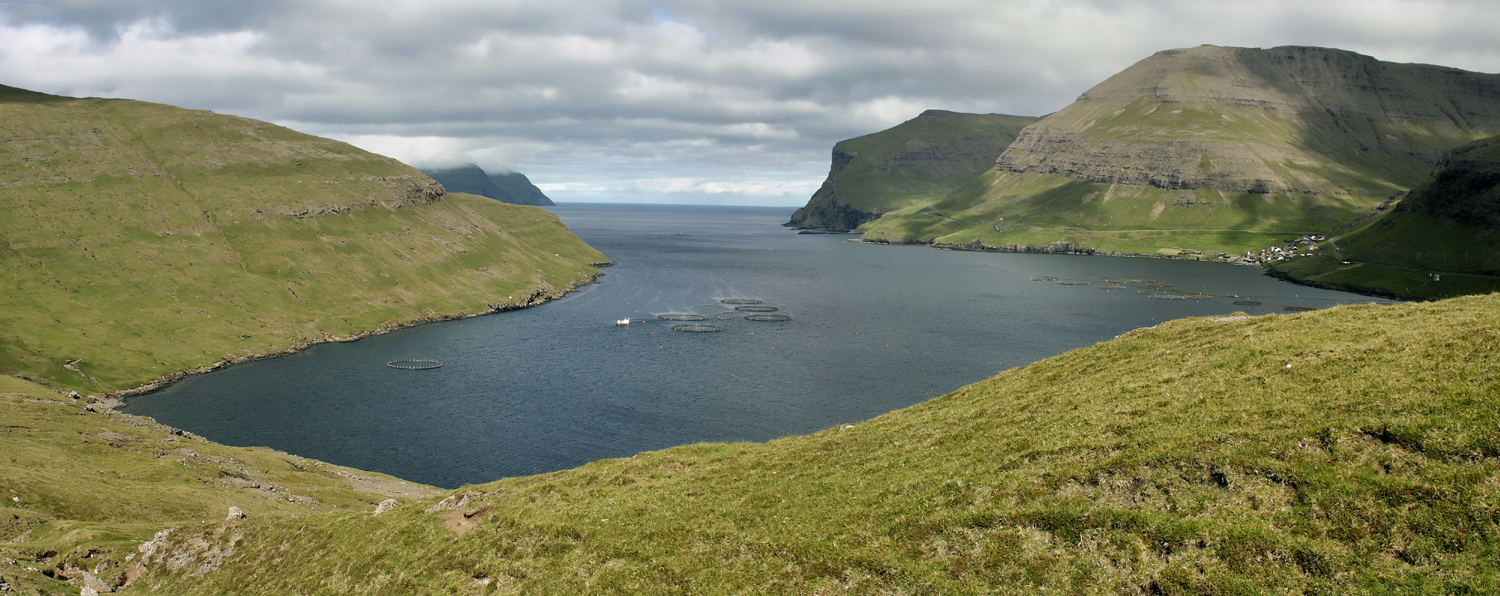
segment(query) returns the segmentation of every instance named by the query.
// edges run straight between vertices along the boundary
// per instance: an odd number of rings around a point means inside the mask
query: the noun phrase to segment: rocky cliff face
[[[1265,194],[1345,190],[1356,192],[1388,184],[1414,185],[1450,146],[1500,131],[1500,76],[1427,65],[1389,63],[1343,50],[1303,47],[1257,49],[1204,46],[1159,52],[1087,91],[1073,104],[1025,130],[997,161],[998,169],[1009,172],[1057,174],[1088,182]]]
[[[802,228],[851,230],[888,212],[922,202],[932,202],[990,168],[994,160],[1026,125],[1035,122],[1036,118],[996,115],[964,114],[930,109],[914,119],[882,132],[843,141],[834,146],[829,177],[804,208],[798,210],[787,225]]]

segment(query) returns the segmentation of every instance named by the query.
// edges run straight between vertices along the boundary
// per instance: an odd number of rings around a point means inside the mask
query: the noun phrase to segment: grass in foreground
[[[439,493],[437,489],[267,449],[227,447],[154,423],[150,419],[109,412],[88,398],[72,399],[27,381],[0,376],[0,581],[21,593],[78,593],[80,588],[61,581],[64,576],[78,579],[85,570],[112,586],[120,584],[138,552],[136,547],[162,529],[182,523],[224,519],[230,507],[239,507],[253,519],[352,510],[368,511],[385,498],[413,498]]]
[[[1500,587],[1500,325],[1500,295],[1386,307],[1356,306],[1292,315],[1175,321],[1017,369],[934,400],[866,422],[763,444],[699,444],[591,464],[578,469],[460,489],[442,498],[407,500],[387,514],[335,513],[187,525],[152,556],[137,589],[167,593],[629,593],[633,594],[796,593],[930,594],[1059,592],[1080,594],[1487,593]],[[213,560],[203,545],[225,546],[234,535],[234,555]]]

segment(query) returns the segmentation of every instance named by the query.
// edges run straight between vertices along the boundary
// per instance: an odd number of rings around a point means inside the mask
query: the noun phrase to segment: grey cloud
[[[309,132],[366,142],[409,161],[511,165],[537,180],[585,188],[708,188],[704,185],[640,183],[644,179],[726,179],[780,198],[787,184],[815,184],[825,171],[833,142],[888,127],[929,108],[1039,115],[1059,109],[1087,88],[1155,51],[1204,43],[1258,46],[1295,44],[1343,47],[1391,60],[1422,61],[1488,71],[1500,70],[1500,54],[1486,25],[1500,20],[1500,9],[1485,1],[1370,3],[1353,0],[1240,2],[1085,0],[1024,1],[834,2],[821,0],[699,1],[677,0],[520,1],[460,0],[390,3],[348,0],[213,2],[181,0],[43,0],[0,6],[0,28],[40,36],[26,45],[0,40],[0,82],[54,92],[130,97],[267,119]],[[86,32],[82,47],[67,36]]]

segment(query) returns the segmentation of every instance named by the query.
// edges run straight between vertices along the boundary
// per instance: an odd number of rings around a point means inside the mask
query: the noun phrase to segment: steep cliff
[[[1375,206],[1421,182],[1447,149],[1500,131],[1500,76],[1435,66],[1391,63],[1342,50],[1301,47],[1256,49],[1203,46],[1157,53],[1087,91],[1072,104],[1023,131],[998,160],[991,175],[951,194],[928,208],[875,224],[876,237],[925,241],[997,241],[1007,226],[1047,229],[1070,228],[1094,231],[1101,248],[1128,244],[1115,230],[1214,230],[1297,233],[1328,229],[1372,213]],[[1200,243],[1201,249],[1237,249],[1242,241],[1220,236]]]
[[[8,289],[0,295],[0,371],[98,394],[139,385],[160,376],[419,320],[522,306],[588,280],[604,257],[577,239],[550,213],[464,194],[446,194],[441,185],[407,165],[345,144],[253,120],[136,101],[56,97],[0,87],[0,282]]]
[[[455,168],[432,170],[423,170],[423,173],[440,182],[447,191],[468,193],[483,196],[512,204],[542,206],[555,205],[552,201],[523,174],[516,172],[509,172],[501,174],[489,174],[474,163]]]
[[[806,206],[795,212],[788,226],[802,228],[851,230],[882,215],[914,204],[931,203],[991,167],[994,160],[1026,125],[1036,122],[1036,118],[988,114],[966,114],[930,109],[917,117],[890,129],[837,143],[832,152],[832,164],[828,177]]]

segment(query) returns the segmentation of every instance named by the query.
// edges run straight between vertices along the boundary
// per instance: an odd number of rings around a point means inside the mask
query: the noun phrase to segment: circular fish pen
[[[775,312],[779,310],[777,307],[765,306],[737,306],[733,310],[745,312],[764,313]]]
[[[1300,306],[1284,306],[1283,309],[1287,311],[1296,312],[1304,312],[1311,311],[1316,309],[1312,307]]]
[[[1152,288],[1165,288],[1170,287],[1170,284],[1163,283],[1159,282],[1152,282],[1150,283],[1145,283],[1143,287]]]
[[[1192,299],[1210,299],[1215,297],[1212,295],[1197,293],[1193,294],[1184,294],[1182,297]]]
[[[1080,280],[1061,280],[1054,282],[1060,285],[1071,286],[1090,285],[1091,282]]]
[[[1258,306],[1262,304],[1261,302],[1248,300],[1233,301],[1233,305],[1250,306]]]
[[[1151,294],[1152,298],[1164,300],[1183,300],[1187,298],[1183,295],[1177,294],[1161,293]]]
[[[443,363],[435,360],[423,359],[403,359],[390,361],[386,363],[387,367],[403,370],[428,370],[442,367]]]
[[[1033,281],[1057,281],[1057,278],[1050,276],[1034,276],[1030,279]]]
[[[672,321],[701,321],[708,320],[708,317],[703,315],[684,313],[667,313],[657,315],[657,319]]]
[[[762,300],[743,298],[726,298],[719,301],[724,304],[739,305],[751,305],[760,304]]]
[[[757,314],[753,315],[748,315],[744,317],[746,320],[762,322],[783,322],[790,321],[791,317],[786,315],[772,314]]]
[[[704,323],[681,323],[683,324],[672,325],[671,329],[675,331],[688,332],[719,332],[723,330],[722,326]]]
[[[1104,285],[1098,285],[1097,287],[1101,289],[1112,290],[1120,290],[1127,289],[1127,287],[1123,285],[1111,284]]]

